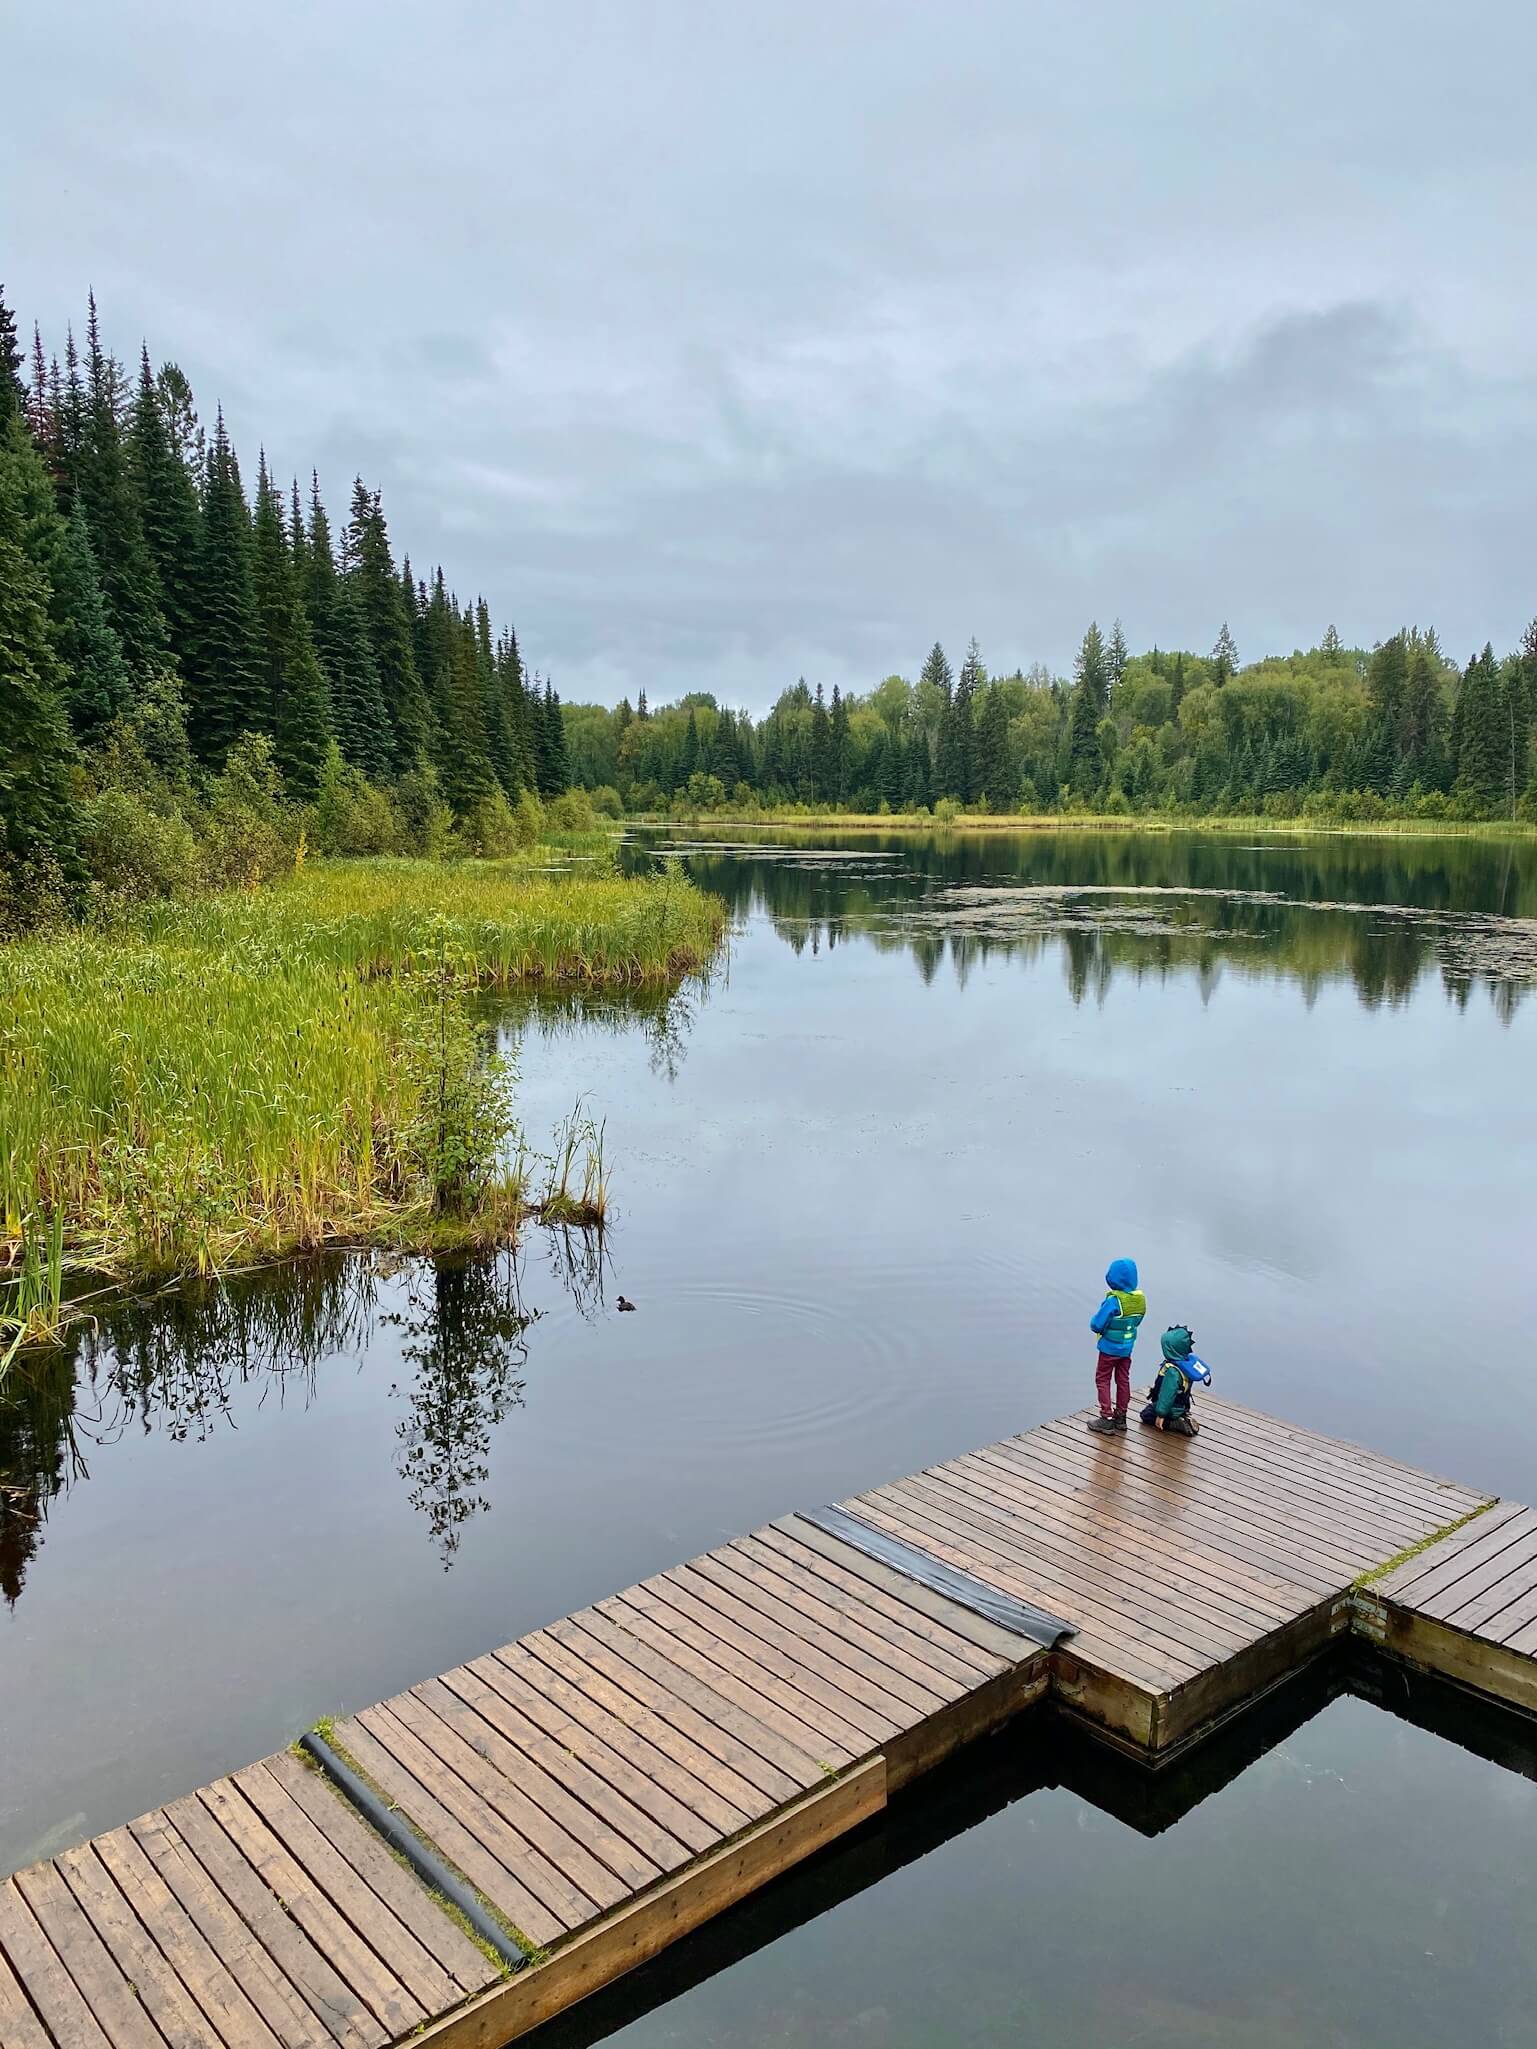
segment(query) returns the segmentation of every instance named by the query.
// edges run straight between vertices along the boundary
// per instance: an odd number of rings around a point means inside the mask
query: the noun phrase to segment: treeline
[[[502,850],[528,835],[529,806],[569,785],[563,719],[554,688],[527,674],[512,626],[494,627],[484,601],[461,605],[438,568],[426,579],[395,559],[379,493],[357,479],[344,526],[334,534],[316,477],[282,486],[259,455],[252,495],[221,415],[204,431],[185,377],[171,361],[155,370],[145,349],[133,379],[103,343],[92,298],[82,355],[71,331],[60,362],[35,331],[30,360],[23,357],[15,317],[0,298],[0,929],[58,907],[79,908],[95,888],[153,892],[196,869],[215,882],[261,867],[265,850],[305,830],[331,852]]]
[[[973,640],[957,673],[936,643],[915,682],[893,674],[864,697],[795,684],[759,722],[698,692],[664,709],[567,705],[564,712],[572,776],[589,787],[611,786],[632,811],[813,804],[864,812],[925,810],[1070,811],[1537,819],[1537,622],[1518,651],[1499,660],[1488,645],[1460,671],[1443,656],[1434,632],[1405,627],[1370,651],[1344,647],[1332,626],[1314,649],[1243,666],[1226,624],[1209,655],[1158,649],[1131,655],[1118,620],[1108,638],[1091,624],[1069,681],[1037,668],[991,677]]]

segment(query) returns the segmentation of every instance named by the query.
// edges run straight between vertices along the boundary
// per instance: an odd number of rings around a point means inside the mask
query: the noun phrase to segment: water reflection
[[[391,1397],[405,1401],[406,1413],[395,1425],[401,1449],[399,1467],[412,1503],[424,1518],[445,1570],[451,1565],[468,1520],[491,1506],[483,1490],[488,1479],[492,1432],[512,1408],[523,1406],[526,1334],[536,1316],[522,1305],[516,1261],[506,1254],[426,1265],[408,1279],[406,1306],[386,1313],[403,1330],[402,1357],[415,1368],[411,1380],[391,1386]]]
[[[110,1304],[92,1323],[76,1325],[67,1346],[23,1358],[0,1386],[0,1591],[14,1608],[56,1503],[91,1475],[94,1460],[131,1431],[160,1434],[174,1442],[204,1441],[221,1429],[237,1431],[245,1402],[314,1405],[323,1397],[322,1365],[364,1355],[380,1333],[395,1332],[403,1371],[388,1392],[403,1408],[396,1425],[397,1470],[446,1571],[469,1521],[490,1506],[485,1491],[493,1431],[523,1400],[529,1333],[541,1312],[525,1303],[520,1256],[504,1250],[451,1260],[390,1259],[368,1254],[313,1258],[222,1281],[191,1283],[151,1298]],[[606,1255],[602,1234],[566,1229],[547,1233],[547,1266],[584,1316],[602,1306]]]
[[[1021,1975],[1020,1939],[1008,1893],[1021,1874],[988,1846],[985,1829],[1010,1809],[1057,1788],[1145,1839],[1163,1837],[1345,1697],[1361,1698],[1385,1707],[1405,1723],[1528,1780],[1537,1778],[1537,1732],[1529,1716],[1477,1701],[1448,1684],[1388,1663],[1353,1643],[1319,1660],[1188,1754],[1153,1773],[1093,1738],[1047,1707],[962,1751],[903,1791],[880,1817],[711,1922],[681,1945],[550,2023],[534,2037],[540,2049],[588,2049],[625,2029],[624,2042],[707,2040],[714,2020],[745,2013],[744,2040],[784,2040],[767,2011],[762,2032],[750,2032],[757,2015],[750,1995],[732,2004],[722,1991],[716,2012],[691,2019],[681,2009],[653,2031],[642,2026],[646,2016],[927,1859],[964,1835],[978,1837],[975,1855],[999,1860],[994,1913],[1005,1934],[1013,1980]],[[821,2014],[829,2039],[881,2034],[878,2015],[861,2010],[851,2021],[832,1988]],[[924,1946],[945,1931],[913,1928],[919,1971],[945,1968]],[[956,1986],[955,2038],[972,2039],[963,1987]],[[781,1952],[780,1984],[791,1978],[804,1949]],[[1203,1896],[1191,1915],[1205,1921],[1216,1909]],[[1034,1901],[1037,1913],[1049,1915],[1049,1903]],[[1040,2039],[1076,2039],[1069,2031]],[[1277,2041],[1302,2039],[1284,2031]]]
[[[1208,998],[1223,974],[1286,980],[1310,1003],[1331,983],[1349,981],[1366,1007],[1403,1005],[1427,976],[1438,976],[1449,999],[1460,1005],[1481,984],[1507,1021],[1537,975],[1537,843],[1472,839],[1324,837],[1249,845],[1223,836],[1099,834],[776,836],[719,843],[637,835],[629,859],[641,864],[665,849],[684,852],[692,877],[726,899],[737,919],[761,914],[792,952],[817,955],[855,937],[883,952],[907,952],[926,984],[947,964],[960,985],[995,958],[1057,956],[1073,1000],[1103,1002],[1118,977],[1138,982],[1194,973]]]

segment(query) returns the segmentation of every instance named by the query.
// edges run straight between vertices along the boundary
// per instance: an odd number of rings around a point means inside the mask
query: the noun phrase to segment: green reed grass
[[[55,932],[0,946],[0,1259],[19,1260],[31,1219],[59,1219],[62,1263],[122,1275],[211,1271],[294,1247],[378,1235],[409,1239],[454,1198],[504,1222],[521,1197],[523,1165],[493,1173],[489,1150],[507,1135],[465,1076],[485,1051],[462,1016],[444,1029],[445,988],[543,983],[663,985],[705,966],[723,930],[723,908],[676,874],[649,878],[534,873],[528,863],[375,862],[315,863],[274,888],[137,911],[106,930]],[[444,1103],[469,1105],[445,1134]]]

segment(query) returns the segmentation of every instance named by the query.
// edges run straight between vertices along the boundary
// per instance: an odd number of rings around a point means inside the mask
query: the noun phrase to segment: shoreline
[[[621,822],[627,830],[670,830],[861,831],[919,835],[1102,833],[1160,835],[1251,832],[1276,837],[1468,838],[1495,841],[1537,841],[1537,825],[1516,821],[1469,821],[1405,819],[1349,820],[1284,819],[1227,814],[1189,818],[1167,814],[960,814],[947,820],[910,813],[809,813],[802,815],[748,817],[708,814],[671,818],[653,814],[628,816]]]

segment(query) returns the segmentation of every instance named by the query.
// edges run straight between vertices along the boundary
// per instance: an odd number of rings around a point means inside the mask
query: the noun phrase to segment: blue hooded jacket
[[[1112,1261],[1106,1272],[1106,1285],[1110,1291],[1090,1321],[1089,1328],[1098,1335],[1101,1355],[1114,1358],[1128,1358],[1132,1355],[1138,1327],[1146,1313],[1146,1299],[1138,1288],[1138,1271],[1135,1261],[1123,1258]]]

